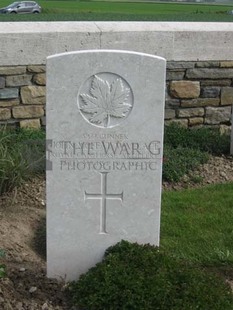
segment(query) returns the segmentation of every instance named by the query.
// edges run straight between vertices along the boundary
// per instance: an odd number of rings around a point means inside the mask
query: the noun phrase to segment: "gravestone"
[[[47,226],[47,273],[49,277],[63,278],[67,280],[74,280],[102,259],[106,248],[122,240],[159,245],[163,133],[165,81],[165,60],[159,57],[134,52],[107,50],[94,50],[90,51],[74,52],[50,56],[47,60]]]

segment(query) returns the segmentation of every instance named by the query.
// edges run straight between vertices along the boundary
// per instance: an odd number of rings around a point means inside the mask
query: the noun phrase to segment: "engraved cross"
[[[101,176],[101,193],[88,193],[85,191],[84,199],[86,200],[89,199],[96,199],[100,200],[101,204],[100,207],[100,232],[101,234],[105,234],[107,233],[106,228],[106,203],[108,199],[112,200],[117,199],[121,200],[122,203],[123,199],[123,192],[119,194],[113,194],[107,193],[107,176],[108,172],[100,172]]]

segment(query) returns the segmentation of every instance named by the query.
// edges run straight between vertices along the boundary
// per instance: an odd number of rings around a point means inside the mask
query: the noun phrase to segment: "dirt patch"
[[[33,180],[16,189],[12,193],[0,197],[0,249],[4,249],[6,256],[0,262],[6,264],[7,268],[7,277],[0,280],[0,309],[7,310],[50,310],[55,309],[60,310],[73,309],[69,304],[67,296],[65,292],[65,283],[46,278],[45,239],[45,179],[42,177],[38,177]],[[206,164],[202,166],[190,175],[183,178],[181,182],[174,184],[163,183],[163,188],[176,190],[181,188],[198,187],[208,184],[233,182],[233,157],[211,157],[210,161]],[[233,286],[232,277],[228,277],[228,281]]]
[[[37,238],[45,219],[45,181],[43,177],[38,177],[15,190],[11,193],[0,197],[0,249],[5,250],[5,257],[0,261],[7,266],[7,277],[0,280],[0,309],[7,310],[42,310],[50,310],[54,309],[58,310],[71,309],[68,302],[68,299],[64,291],[64,283],[55,280],[47,279],[46,274],[45,253],[45,234],[41,234],[41,240]]]

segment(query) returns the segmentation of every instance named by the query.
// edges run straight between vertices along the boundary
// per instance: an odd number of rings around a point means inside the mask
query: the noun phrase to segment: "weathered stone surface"
[[[6,79],[6,86],[19,86],[30,85],[31,83],[32,75],[24,74],[23,75],[7,76]]]
[[[229,106],[225,106],[227,107],[208,107],[206,108],[205,123],[208,124],[218,124],[222,123],[229,122],[231,118],[231,107]]]
[[[220,65],[221,64],[217,61],[205,61],[201,62],[197,62],[195,65],[196,68],[202,68],[215,67],[219,67]]]
[[[231,126],[226,126],[228,125],[221,124],[219,127],[220,134],[225,134],[230,135],[231,133]]]
[[[47,221],[47,271],[49,277],[66,278],[67,281],[74,279],[101,260],[107,247],[122,239],[145,243],[158,244],[160,215],[161,168],[162,158],[162,138],[164,117],[165,73],[165,59],[139,53],[106,50],[86,51],[51,56],[47,60],[47,138],[51,143],[52,152],[61,154],[60,158],[51,154],[51,170],[47,169],[47,194],[46,198],[48,214]],[[64,149],[59,141],[71,141],[76,150],[74,156],[64,158]],[[70,169],[70,158],[76,169]],[[79,147],[84,142],[83,153]],[[149,155],[148,148],[154,153]],[[56,145],[60,145],[61,149],[57,149]],[[126,114],[132,108],[132,113]],[[102,103],[100,109],[98,102]]]
[[[217,68],[216,69],[212,68],[203,68],[198,69],[188,69],[186,75],[187,78],[196,79],[219,79],[224,78],[222,79],[228,78],[232,78],[233,74],[233,69],[229,69]]]
[[[182,80],[184,78],[185,72],[186,71],[167,71],[166,78],[166,80]]]
[[[221,105],[233,105],[233,87],[224,87],[223,89],[222,87],[221,96]]]
[[[44,73],[46,70],[46,66],[44,65],[31,65],[27,66],[27,68],[28,72],[37,73]]]
[[[171,119],[175,118],[176,114],[174,109],[165,109],[165,120],[170,119]]]
[[[192,117],[194,118],[190,118],[189,121],[189,126],[193,126],[200,125],[204,123],[204,118],[202,117]]]
[[[35,129],[39,129],[41,127],[40,123],[40,119],[32,119],[28,120],[24,120],[20,121],[20,128],[26,128]]]
[[[220,87],[204,87],[206,88],[202,88],[201,91],[201,97],[206,98],[214,98],[219,97],[220,91]]]
[[[0,67],[0,75],[13,75],[22,74],[26,73],[26,66],[6,66],[4,67]]]
[[[220,103],[220,99],[218,98],[196,98],[198,99],[185,100],[181,100],[181,107],[193,107],[210,106],[218,106]]]
[[[231,83],[231,79],[223,79],[219,80],[201,80],[201,85],[202,87],[211,86],[220,86],[218,87],[225,86],[230,86],[232,82]]]
[[[194,68],[195,62],[191,62],[187,61],[186,62],[174,61],[171,61],[167,62],[167,69],[181,69]]]
[[[17,106],[12,109],[13,117],[16,118],[22,119],[23,118],[35,118],[40,117],[44,115],[44,110],[42,106]]]
[[[233,61],[221,61],[220,63],[220,67],[227,68],[233,68]]]
[[[5,87],[5,78],[4,77],[0,77],[0,89]]]
[[[11,118],[11,113],[10,109],[4,108],[0,108],[0,120],[7,120]]]
[[[178,99],[167,99],[165,103],[165,107],[167,108],[172,107],[176,107],[180,106],[180,100]]]
[[[0,89],[0,99],[10,99],[17,98],[19,95],[19,90],[16,88],[3,88],[5,89]]]
[[[0,107],[9,107],[19,105],[20,102],[19,99],[15,99],[13,100],[0,100]]]
[[[186,109],[179,109],[178,112],[178,117],[182,117],[186,118],[198,116],[203,116],[204,114],[204,108],[190,108]]]
[[[38,73],[40,74],[36,74],[33,78],[33,82],[39,85],[46,85],[46,74],[44,73]]]
[[[21,88],[21,94],[22,102],[25,104],[45,104],[46,99],[45,98],[45,94],[46,90],[44,86],[25,86]]]
[[[172,123],[176,123],[186,128],[188,127],[188,119],[175,119],[171,120],[167,120],[166,119],[165,124],[168,125]]]
[[[184,81],[172,81],[170,84],[170,93],[173,97],[178,98],[197,98],[200,94],[200,83],[196,81],[188,81],[182,80]]]
[[[42,126],[46,126],[46,116],[42,116],[44,117],[41,117],[41,124]]]

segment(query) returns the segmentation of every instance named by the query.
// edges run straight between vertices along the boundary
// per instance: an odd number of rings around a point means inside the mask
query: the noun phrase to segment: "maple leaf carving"
[[[90,91],[90,94],[80,94],[81,99],[82,97],[83,104],[80,108],[81,111],[92,115],[88,120],[92,123],[100,124],[107,128],[110,125],[111,117],[116,118],[121,118],[125,117],[130,110],[132,106],[131,104],[127,102],[130,93],[130,89],[123,85],[122,79],[118,78],[114,80],[111,84],[106,80],[102,79],[96,75],[93,78]]]

